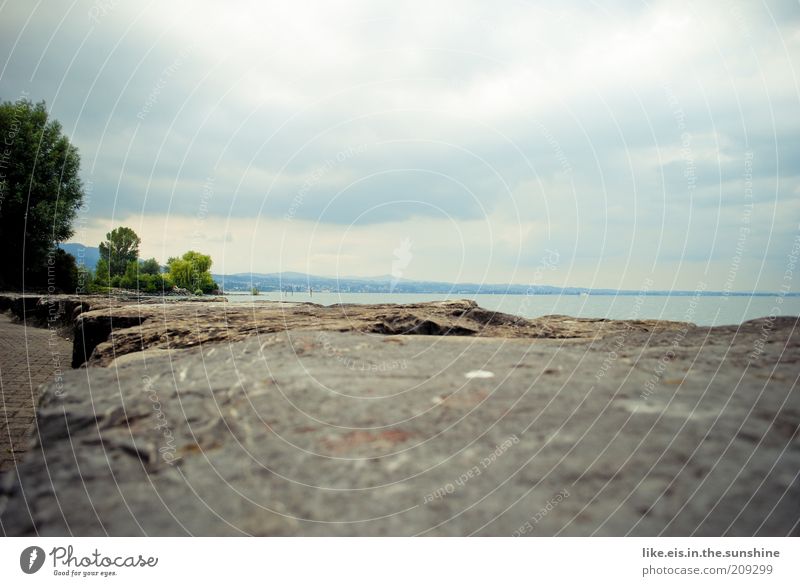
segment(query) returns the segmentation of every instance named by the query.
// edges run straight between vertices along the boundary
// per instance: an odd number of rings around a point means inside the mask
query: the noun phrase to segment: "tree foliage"
[[[130,228],[120,227],[107,234],[106,239],[100,246],[101,255],[96,267],[94,279],[92,286],[96,291],[106,288],[121,288],[147,293],[169,292],[176,286],[186,289],[197,294],[208,293],[218,288],[210,273],[212,262],[211,257],[195,251],[189,251],[182,256],[169,259],[166,274],[155,258],[141,260],[137,258],[140,239]],[[119,265],[123,259],[127,259],[124,269],[120,270]]]
[[[152,272],[145,272],[146,262],[131,261],[126,269],[124,275],[111,278],[114,286],[126,289],[136,290],[146,293],[153,293],[171,289],[173,285],[160,271]],[[151,269],[153,267],[149,266],[147,268]]]
[[[139,272],[145,274],[153,275],[157,275],[161,273],[161,266],[155,258],[151,258],[149,259],[140,261],[140,265]]]
[[[49,292],[53,292],[74,293],[78,286],[78,267],[74,256],[59,248],[49,254],[47,262],[48,272],[47,283]]]
[[[193,292],[199,290],[205,293],[208,293],[218,288],[210,273],[210,269],[212,265],[211,257],[195,251],[189,251],[179,258],[173,257],[169,258],[167,263],[169,275],[177,286]]]
[[[33,104],[30,100],[23,99],[15,102],[3,102],[0,106],[0,231],[3,239],[4,253],[0,259],[0,285],[8,287],[41,287],[46,286],[48,254],[55,254],[56,243],[67,240],[72,234],[72,222],[83,199],[83,189],[79,176],[80,158],[77,150],[63,133],[59,121],[49,119],[44,102]]]
[[[95,284],[102,287],[106,287],[111,285],[111,276],[107,259],[101,256],[96,265],[95,272]]]
[[[98,273],[101,261],[105,261],[103,269],[108,271],[110,277],[118,276],[122,276],[126,271],[130,262],[138,260],[139,247],[141,240],[131,228],[121,226],[106,234],[106,240],[99,245],[99,251],[102,258],[98,262]]]

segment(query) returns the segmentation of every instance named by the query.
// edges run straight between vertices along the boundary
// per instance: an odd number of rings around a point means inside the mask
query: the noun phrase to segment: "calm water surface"
[[[260,301],[278,301],[312,302],[324,305],[343,303],[367,304],[384,303],[394,303],[398,304],[453,299],[473,299],[484,308],[530,318],[558,314],[580,317],[619,319],[659,319],[688,321],[701,325],[730,325],[756,318],[777,315],[800,316],[800,297],[760,296],[647,296],[625,295],[475,295],[347,293],[282,294],[278,292],[267,292],[257,296],[232,294],[227,296],[231,303],[250,303]]]

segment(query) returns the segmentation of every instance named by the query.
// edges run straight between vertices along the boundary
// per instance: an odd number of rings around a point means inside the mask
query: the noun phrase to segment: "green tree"
[[[205,293],[210,292],[218,288],[210,273],[210,269],[212,265],[211,257],[195,251],[189,251],[179,258],[173,257],[167,260],[168,272],[171,279],[177,286],[193,292],[199,290]]]
[[[72,222],[83,199],[83,188],[79,177],[80,159],[78,151],[63,133],[59,121],[49,119],[44,101],[36,104],[24,99],[14,102],[7,101],[0,104],[0,200],[0,232],[3,242],[3,254],[0,258],[0,286],[16,288],[21,286],[40,287],[46,285],[48,254],[54,253],[57,243],[67,240],[73,233]]]
[[[126,289],[130,289],[145,293],[154,293],[161,288],[163,280],[160,273],[143,272],[143,263],[136,261],[131,261],[128,266],[124,275],[120,277],[119,286]]]
[[[111,275],[107,259],[101,256],[96,265],[94,282],[97,286],[104,287],[110,286],[111,282]]]
[[[106,234],[106,240],[100,243],[99,248],[101,259],[106,261],[110,277],[119,276],[124,275],[131,261],[137,261],[138,258],[140,239],[133,230],[127,227],[121,226]],[[100,261],[98,261],[98,268],[100,265]]]
[[[66,293],[74,293],[78,286],[78,268],[74,256],[59,248],[58,248],[48,255],[48,276],[47,280],[49,292],[53,292],[58,291]]]
[[[119,286],[126,289],[134,289],[138,290],[140,288],[139,277],[139,264],[137,260],[133,260],[128,263],[125,273],[120,277]]]
[[[153,275],[157,275],[161,273],[161,266],[155,258],[151,258],[149,259],[140,261],[140,265],[139,272],[143,274]]]

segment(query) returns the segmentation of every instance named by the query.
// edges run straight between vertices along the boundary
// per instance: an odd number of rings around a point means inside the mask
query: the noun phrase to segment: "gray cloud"
[[[497,244],[499,259],[534,258],[542,246],[560,244],[563,253],[619,272],[621,258],[633,257],[641,268],[666,259],[713,259],[723,269],[740,229],[746,160],[751,156],[754,210],[747,253],[753,259],[779,257],[798,230],[797,164],[800,149],[796,69],[800,37],[797,3],[737,4],[723,11],[715,3],[613,2],[594,6],[573,2],[549,10],[520,1],[499,11],[483,2],[427,3],[351,2],[342,7],[250,2],[223,10],[212,3],[151,4],[78,2],[70,9],[10,1],[0,15],[0,47],[8,57],[0,79],[0,97],[13,100],[22,92],[46,101],[82,152],[84,178],[93,185],[90,213],[96,219],[175,216],[280,220],[287,216],[341,230],[354,223],[380,232],[388,223],[412,226],[421,218],[446,222],[470,222],[490,218],[499,233],[531,232],[517,244]],[[210,178],[213,196],[203,197]]]

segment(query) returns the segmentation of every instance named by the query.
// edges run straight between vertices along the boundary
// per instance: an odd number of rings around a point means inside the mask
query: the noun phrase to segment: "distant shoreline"
[[[479,291],[471,292],[457,290],[449,292],[435,291],[395,291],[391,292],[375,291],[339,291],[335,290],[315,289],[313,293],[336,294],[394,295],[503,295],[526,296],[556,296],[560,295],[604,297],[613,296],[635,296],[639,295],[653,297],[684,296],[721,297],[800,297],[800,292],[785,293],[777,292],[734,292],[728,293],[716,291],[708,292],[680,291],[632,291],[628,290],[612,292],[600,291],[596,292],[592,291],[584,293],[578,292],[538,292],[528,293],[492,291],[488,292]],[[221,293],[226,296],[255,296],[246,290],[232,290]],[[266,295],[271,293],[290,294],[290,291],[272,290],[260,290],[257,296]],[[306,289],[293,291],[297,294],[306,294]]]

